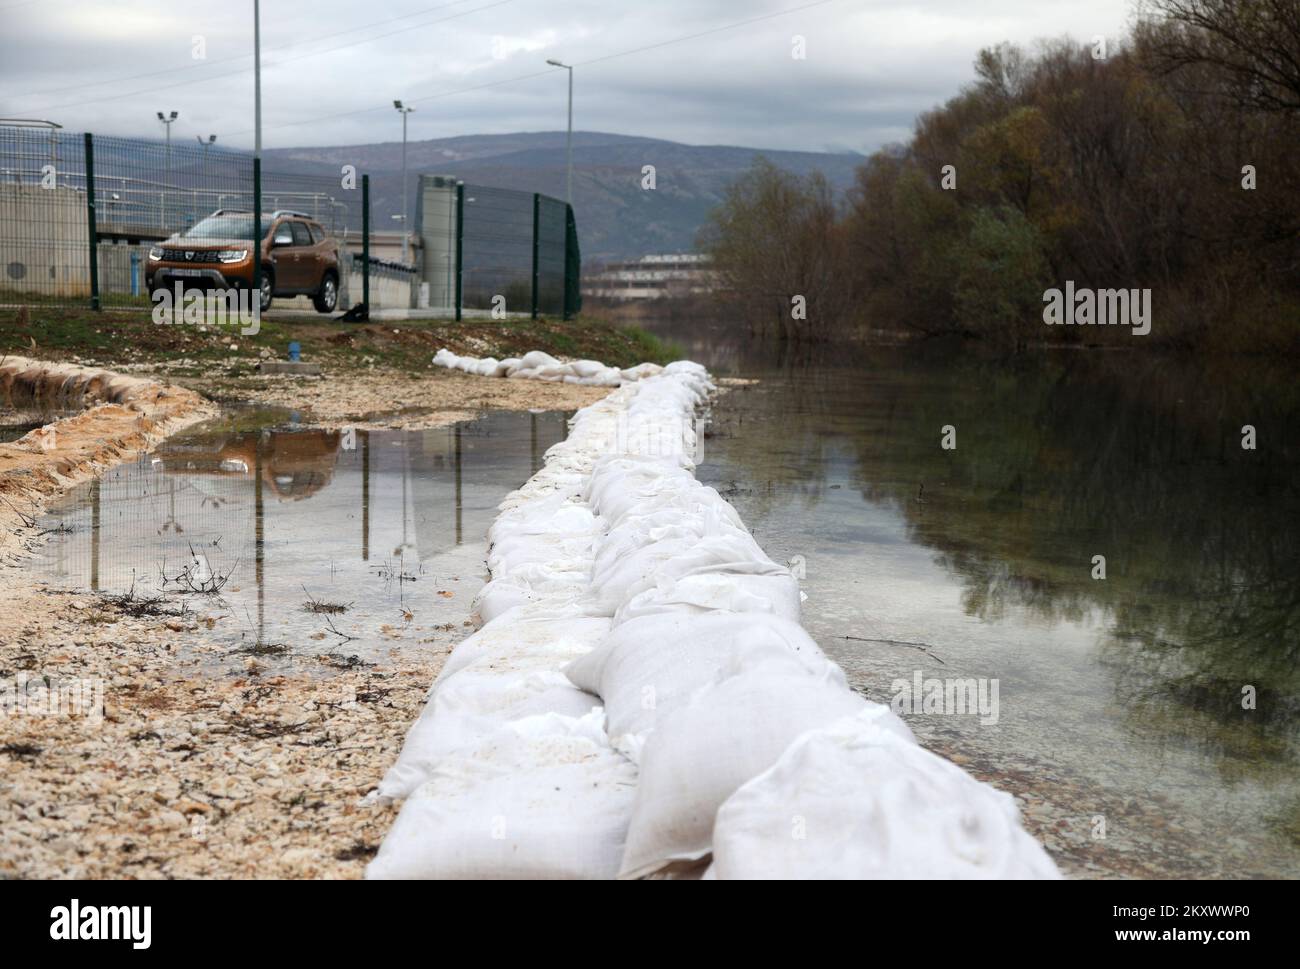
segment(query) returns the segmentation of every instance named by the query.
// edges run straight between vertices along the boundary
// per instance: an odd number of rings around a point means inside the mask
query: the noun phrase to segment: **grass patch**
[[[351,607],[352,603],[333,603],[315,598],[303,587],[308,600],[303,604],[304,611],[315,614],[336,615],[343,614]]]
[[[0,309],[0,352],[52,360],[89,362],[106,367],[143,366],[203,390],[217,374],[227,382],[254,377],[263,352],[275,359],[286,359],[290,341],[299,343],[303,359],[321,364],[325,370],[379,368],[417,374],[433,372],[432,357],[443,346],[459,354],[504,358],[539,349],[560,357],[593,359],[620,368],[644,362],[666,363],[681,357],[678,349],[635,327],[620,326],[596,317],[456,321],[439,319],[346,323],[326,316],[262,320],[259,334],[244,336],[235,325],[204,328],[183,324],[155,325],[147,310],[108,308],[97,313],[88,309],[32,306],[23,311]]]

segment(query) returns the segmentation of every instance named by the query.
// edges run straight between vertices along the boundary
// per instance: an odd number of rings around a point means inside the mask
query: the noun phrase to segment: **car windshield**
[[[253,220],[251,212],[225,215],[214,215],[204,218],[193,226],[181,233],[181,237],[200,240],[241,239],[253,239]],[[264,215],[264,224],[269,221]]]

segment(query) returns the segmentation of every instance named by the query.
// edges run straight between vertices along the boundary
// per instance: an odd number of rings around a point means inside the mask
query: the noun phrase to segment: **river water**
[[[922,741],[1020,798],[1029,822],[1068,872],[1075,875],[1229,877],[1300,875],[1300,673],[1300,407],[1293,373],[1258,357],[1219,364],[1211,375],[1186,362],[1128,352],[1043,351],[1014,361],[980,359],[968,348],[876,347],[783,351],[699,323],[653,327],[719,375],[759,381],[731,389],[716,401],[699,477],[728,496],[769,554],[804,571],[804,623],[868,698],[903,704],[920,680],[974,679],[998,700],[996,717],[937,707],[903,713]],[[1255,426],[1255,449],[1243,449],[1243,425]]]

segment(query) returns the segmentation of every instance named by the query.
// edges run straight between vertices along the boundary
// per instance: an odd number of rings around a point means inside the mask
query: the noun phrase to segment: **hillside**
[[[593,132],[574,132],[574,204],[586,263],[693,248],[696,232],[730,180],[749,167],[758,150],[731,146],[696,146],[648,138]],[[417,173],[451,175],[471,183],[540,192],[562,198],[565,194],[565,133],[561,131],[491,135],[473,135],[408,143],[407,152],[412,199]],[[377,223],[387,225],[401,207],[401,142],[362,145],[280,149],[265,152],[267,169],[328,172],[350,163],[371,174],[372,204]],[[776,165],[801,173],[820,169],[839,191],[849,186],[861,155],[793,151],[762,151]],[[641,189],[642,167],[655,165],[657,186],[653,192]]]

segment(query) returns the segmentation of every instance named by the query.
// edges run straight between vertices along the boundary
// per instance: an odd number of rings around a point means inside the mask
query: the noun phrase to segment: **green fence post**
[[[531,298],[531,316],[534,321],[538,318],[539,310],[539,223],[540,193],[533,193],[532,249]]]
[[[99,311],[101,307],[99,288],[97,251],[98,245],[95,194],[95,184],[93,150],[93,135],[87,131],[84,136],[84,152],[89,254],[89,273],[92,310]]]
[[[571,205],[566,205],[566,218],[564,252],[565,274],[564,282],[563,319],[567,321],[580,312],[582,303],[580,288],[581,258],[574,213]]]
[[[464,182],[458,182],[456,189],[456,242],[455,255],[456,259],[455,274],[455,320],[459,322],[462,318],[463,280],[463,238],[464,216]]]
[[[251,241],[251,252],[253,259],[252,308],[254,319],[260,321],[261,308],[260,303],[260,295],[262,283],[262,243],[263,235],[262,220],[261,159],[255,155],[253,159],[253,233],[254,237]]]
[[[362,318],[368,321],[370,309],[370,211],[369,174],[362,174],[362,210],[363,232],[362,246],[363,262],[363,285]]]

